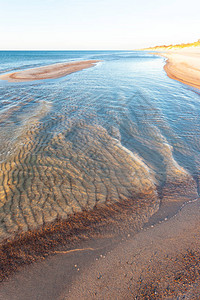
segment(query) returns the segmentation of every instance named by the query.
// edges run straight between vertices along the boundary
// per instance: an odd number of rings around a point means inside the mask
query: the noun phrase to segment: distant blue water
[[[117,157],[118,164],[123,165],[124,157],[131,160],[140,161],[140,168],[148,168],[149,180],[156,186],[161,186],[171,178],[176,181],[178,177],[190,176],[196,179],[199,175],[200,163],[200,98],[199,91],[168,78],[163,69],[164,59],[146,52],[134,51],[0,51],[0,73],[16,71],[55,63],[94,59],[102,60],[95,66],[58,79],[45,80],[22,83],[11,83],[4,81],[0,81],[0,160],[2,164],[9,162],[10,166],[15,153],[27,151],[27,165],[29,160],[29,154],[33,157],[37,157],[46,151],[46,156],[55,157],[58,171],[66,161],[76,164],[77,178],[82,176],[88,166],[92,166],[90,175],[92,179],[86,181],[94,180],[95,174],[106,174],[107,178],[115,178],[110,168],[109,176],[106,172],[106,163],[100,163],[108,148],[112,164],[112,155],[117,151],[122,151],[122,161]],[[119,181],[113,180],[110,190],[119,185]],[[146,185],[139,176],[139,185]],[[100,142],[103,150],[100,160]],[[100,197],[104,193],[101,189],[98,193]],[[43,165],[48,169],[50,162]],[[65,149],[65,154],[60,153],[61,149]],[[116,172],[120,171],[120,167],[117,167]],[[80,190],[77,183],[76,190]],[[102,175],[98,178],[99,182]]]
[[[141,121],[153,126],[161,132],[170,144],[175,144],[174,153],[176,156],[177,144],[173,138],[184,144],[184,147],[189,148],[192,152],[200,151],[197,143],[200,126],[199,117],[200,107],[199,102],[200,98],[198,92],[194,89],[173,80],[169,79],[163,70],[164,59],[145,52],[135,51],[0,51],[0,73],[16,71],[55,63],[81,60],[96,59],[103,60],[96,67],[79,72],[59,79],[25,83],[8,83],[4,81],[0,81],[0,113],[5,115],[11,108],[16,107],[22,103],[24,104],[20,120],[16,121],[4,120],[3,126],[19,126],[25,116],[27,119],[27,111],[30,116],[40,104],[45,102],[53,104],[52,110],[54,113],[62,111],[62,108],[69,109],[74,103],[78,106],[76,111],[70,117],[84,118],[90,123],[94,122],[100,124],[108,130],[110,126],[116,125],[116,119],[121,120],[118,122],[137,122]],[[95,114],[95,117],[88,119],[90,112]],[[183,162],[187,167],[191,169],[186,160]],[[19,112],[17,118],[19,119]]]

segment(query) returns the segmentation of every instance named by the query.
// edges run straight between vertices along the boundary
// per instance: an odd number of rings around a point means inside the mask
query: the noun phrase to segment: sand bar
[[[58,63],[56,64],[29,69],[17,72],[0,75],[0,80],[6,80],[10,82],[23,82],[36,80],[51,79],[59,78],[78,71],[88,68],[93,67],[100,60],[89,60],[87,61],[81,61],[66,63]]]
[[[200,89],[200,47],[190,47],[192,48],[187,48],[176,50],[170,50],[164,53],[158,55],[161,55],[167,58],[167,61],[165,67],[164,65],[164,69],[169,77],[173,79],[177,80],[183,83],[194,87]]]

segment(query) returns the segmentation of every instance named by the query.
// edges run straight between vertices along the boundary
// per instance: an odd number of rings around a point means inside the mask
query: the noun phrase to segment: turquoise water
[[[1,51],[0,56],[0,73],[16,71],[55,63],[94,59],[101,60],[96,66],[58,79],[45,80],[22,83],[11,83],[0,80],[0,157],[1,167],[0,172],[1,218],[2,222],[1,233],[2,239],[20,230],[25,231],[54,220],[58,217],[66,218],[70,215],[83,210],[91,210],[98,206],[118,202],[142,195],[148,199],[144,213],[146,219],[159,209],[162,198],[175,196],[190,199],[197,196],[200,161],[199,149],[200,121],[200,91],[168,78],[163,69],[164,59],[146,52],[134,51]]]

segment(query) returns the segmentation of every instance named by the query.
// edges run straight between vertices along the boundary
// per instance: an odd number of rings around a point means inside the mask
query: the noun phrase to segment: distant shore
[[[66,63],[60,63],[41,67],[35,68],[30,69],[17,72],[0,75],[0,80],[6,80],[10,82],[23,82],[36,80],[51,79],[59,78],[78,71],[88,68],[93,67],[100,60],[90,60],[86,61],[82,61]]]
[[[196,88],[200,89],[200,47],[187,47],[189,48],[175,49],[171,49],[161,53],[157,53],[155,54],[160,55],[166,57],[167,59],[166,66],[165,64],[164,69],[169,77],[178,81]]]

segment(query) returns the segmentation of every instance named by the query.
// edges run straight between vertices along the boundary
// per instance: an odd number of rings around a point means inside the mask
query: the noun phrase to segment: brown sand
[[[165,64],[164,69],[169,77],[176,80],[180,81],[183,83],[194,87],[200,89],[200,47],[193,47],[189,48],[185,48],[180,50],[176,50],[168,51],[161,55],[167,58],[168,58],[166,65]]]
[[[200,209],[200,200],[186,205],[175,217],[147,229],[145,229],[133,236],[127,234],[111,247],[109,239],[99,240],[90,240],[79,244],[77,251],[69,252],[63,249],[48,259],[40,263],[32,265],[23,269],[1,285],[0,292],[0,300],[19,300],[38,299],[36,300],[92,299],[199,299],[200,295],[200,223],[199,219]]]
[[[156,225],[154,228],[150,227],[147,231],[142,231],[129,241],[122,242],[119,246],[104,257],[99,257],[98,261],[94,263],[92,268],[79,275],[66,294],[63,293],[59,299],[160,299],[200,299],[200,224],[199,218],[200,210],[200,202],[198,201],[190,204],[185,207],[174,217],[166,222]]]
[[[42,67],[35,68],[17,72],[5,74],[1,75],[0,78],[2,80],[6,80],[10,82],[20,82],[31,81],[36,80],[51,79],[59,78],[78,71],[94,66],[95,63],[99,62],[99,60],[89,60],[87,61],[82,61],[67,63],[60,63]]]

